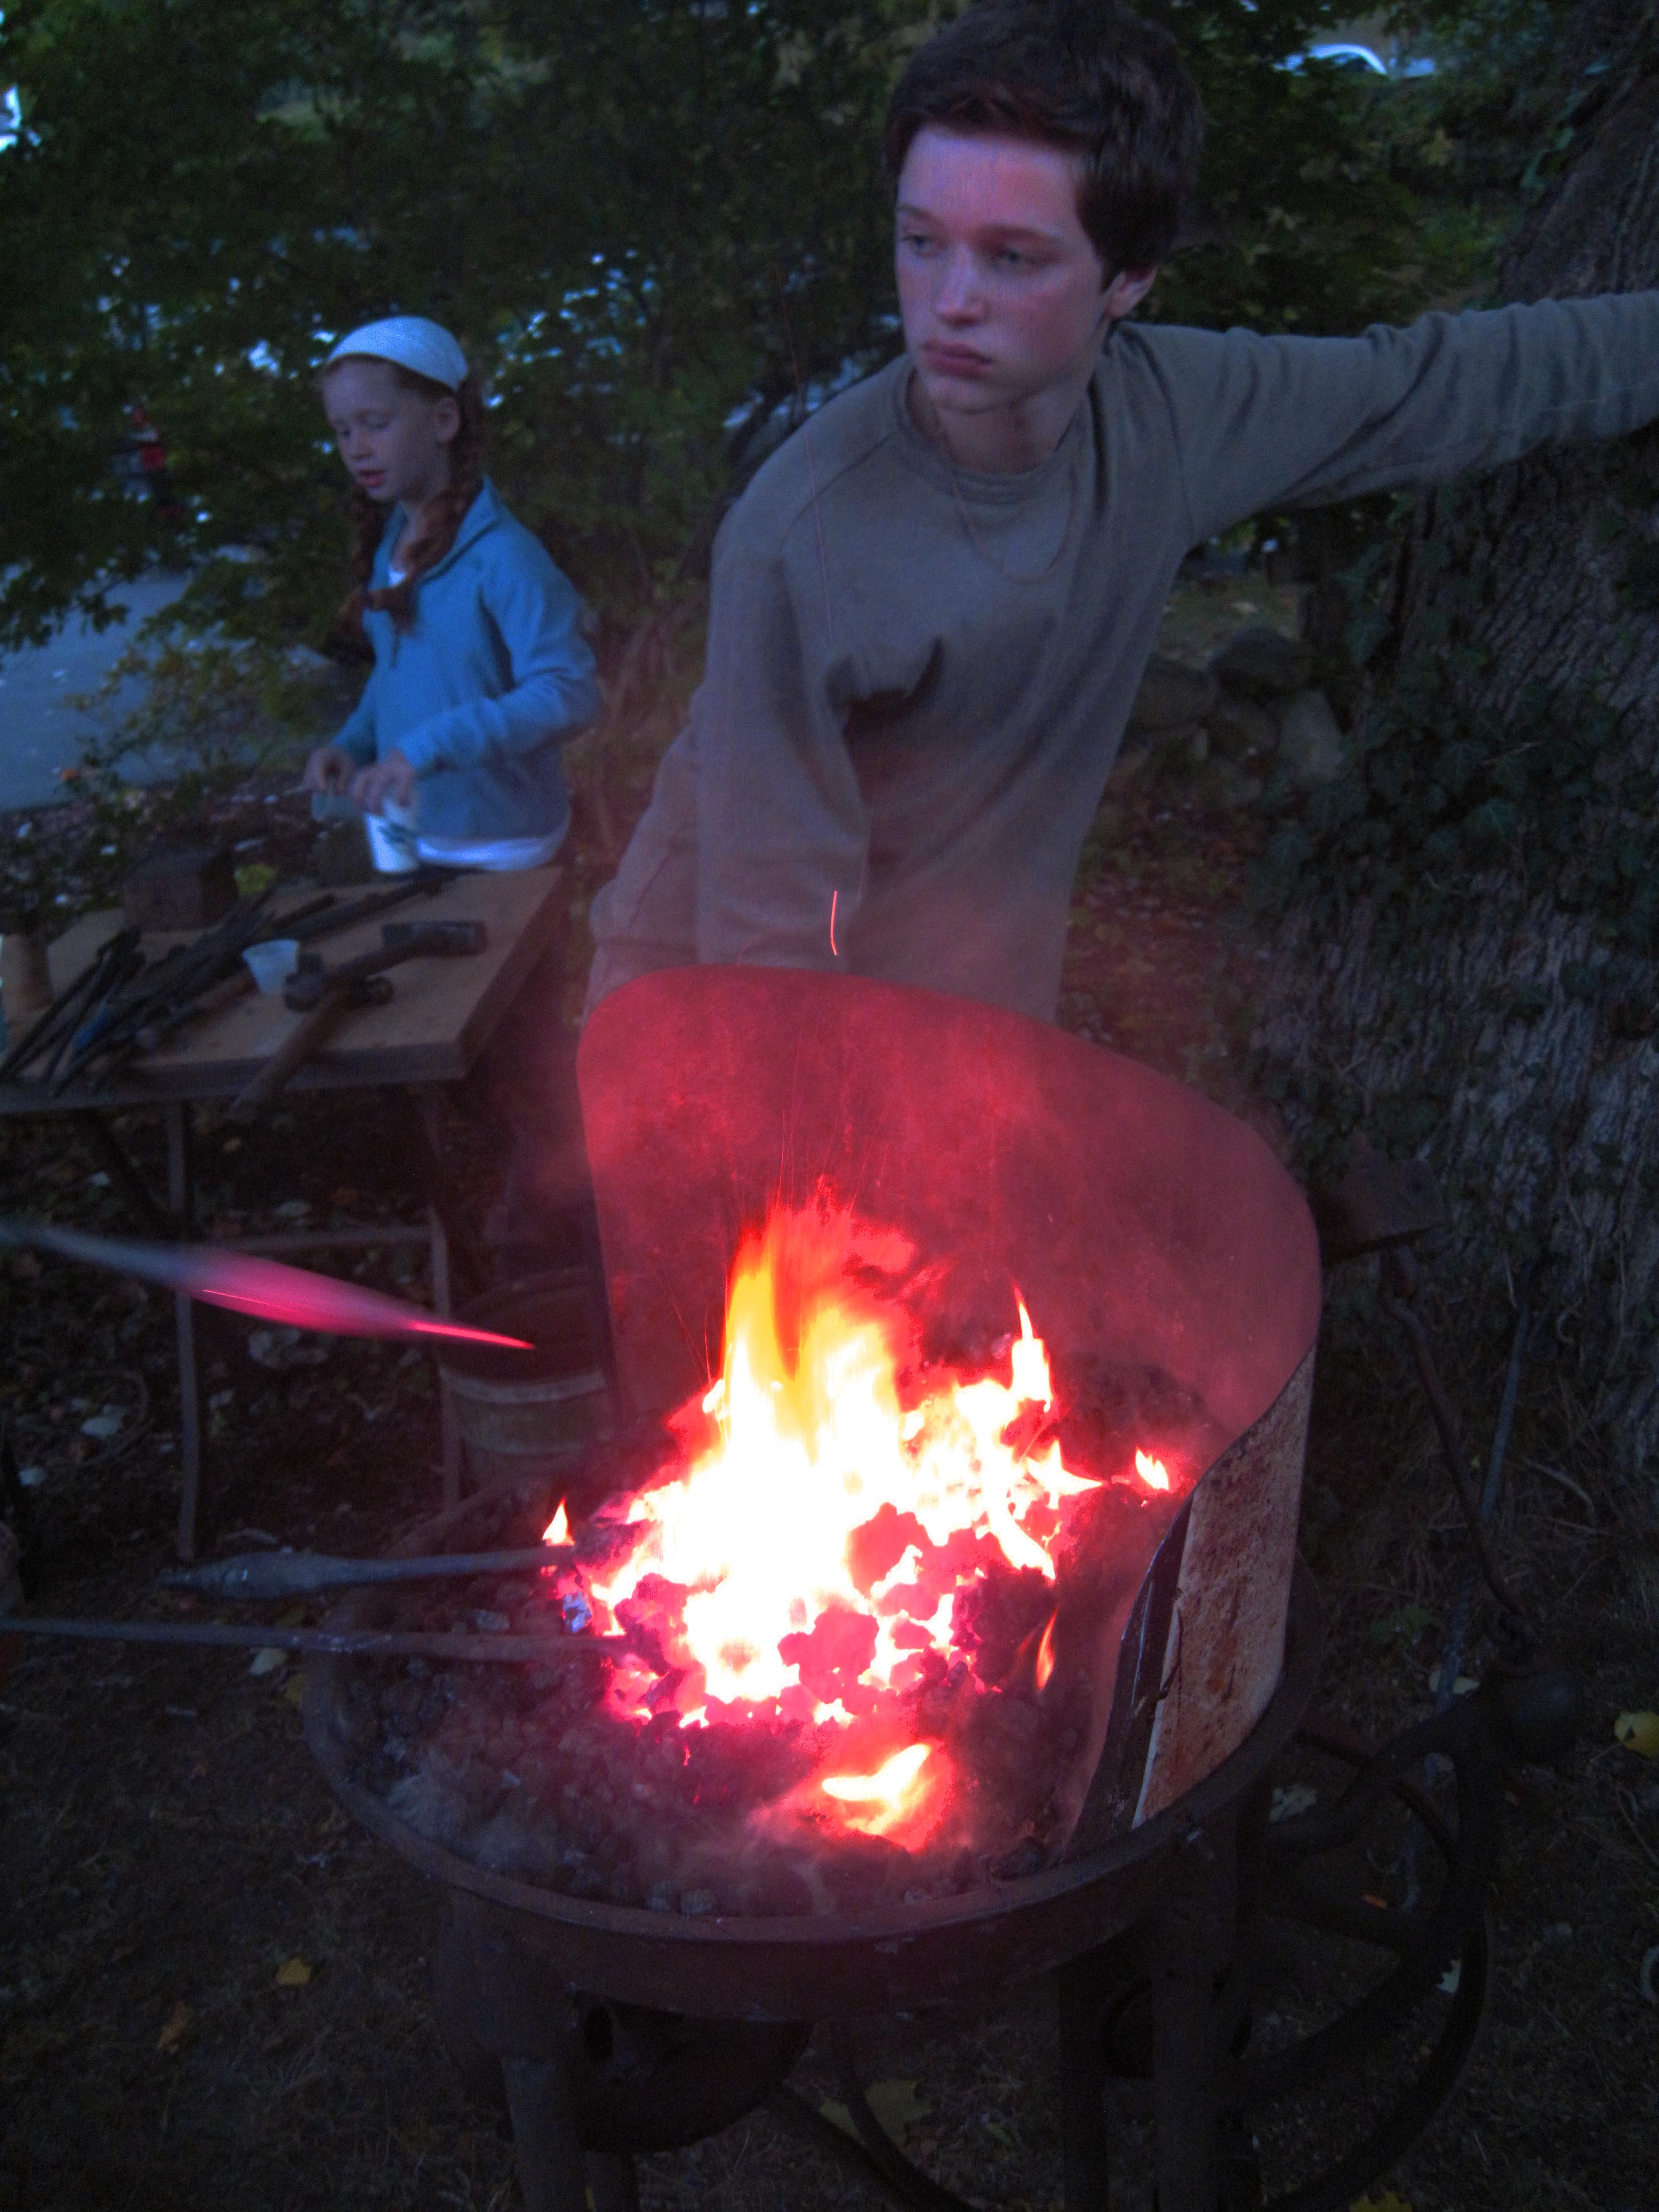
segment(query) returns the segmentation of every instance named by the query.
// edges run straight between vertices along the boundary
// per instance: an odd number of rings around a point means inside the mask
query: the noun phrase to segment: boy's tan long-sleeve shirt
[[[908,415],[906,358],[830,402],[763,466],[726,521],[716,547],[705,677],[616,879],[596,900],[590,1005],[636,973],[696,961],[829,968],[943,990],[1054,1018],[1073,878],[1179,564],[1189,549],[1262,509],[1317,504],[1493,468],[1542,441],[1618,436],[1659,415],[1659,292],[1441,316],[1347,339],[1273,338],[1127,322],[1113,332],[1072,428],[1042,466],[1013,477],[952,471]]]

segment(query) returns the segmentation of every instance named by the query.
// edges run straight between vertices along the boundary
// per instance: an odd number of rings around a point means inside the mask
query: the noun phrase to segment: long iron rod
[[[339,1589],[543,1570],[569,1564],[576,1556],[573,1547],[546,1545],[496,1552],[404,1558],[357,1559],[294,1552],[244,1553],[200,1566],[165,1571],[159,1578],[163,1586],[216,1598],[254,1601],[313,1596]]]
[[[516,1350],[533,1349],[522,1340],[479,1329],[349,1281],[210,1245],[170,1244],[110,1237],[0,1216],[0,1247],[32,1248],[124,1274],[234,1311],[326,1334],[394,1339],[410,1337],[467,1342]]]
[[[99,1641],[276,1650],[364,1657],[413,1657],[465,1662],[540,1662],[611,1653],[627,1649],[627,1638],[572,1634],[458,1633],[264,1626],[258,1624],[125,1622],[10,1614],[0,1616],[0,1639],[15,1633]]]

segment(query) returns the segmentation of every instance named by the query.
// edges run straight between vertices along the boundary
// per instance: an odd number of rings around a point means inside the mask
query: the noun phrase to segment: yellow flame
[[[553,1517],[544,1532],[543,1541],[550,1545],[564,1545],[569,1543],[571,1534],[565,1502],[562,1500]]]
[[[1060,1501],[1097,1485],[1066,1468],[1056,1443],[1033,1456],[1004,1438],[1054,1404],[1047,1354],[1024,1304],[1004,1376],[939,1382],[920,1403],[902,1403],[900,1376],[916,1369],[903,1311],[868,1288],[868,1238],[901,1239],[817,1207],[778,1212],[740,1250],[729,1287],[723,1371],[698,1401],[718,1432],[684,1475],[637,1494],[629,1510],[636,1540],[617,1567],[592,1577],[592,1594],[613,1613],[653,1574],[685,1591],[675,1661],[690,1669],[678,1706],[695,1719],[710,1699],[766,1703],[801,1692],[800,1661],[783,1659],[779,1644],[812,1630],[829,1608],[866,1620],[875,1650],[857,1679],[872,1687],[904,1686],[916,1678],[919,1629],[936,1651],[950,1652],[955,1570],[920,1595],[917,1577],[931,1572],[915,1544],[873,1583],[856,1581],[856,1533],[887,1509],[914,1518],[934,1554],[964,1533],[992,1540],[1010,1565],[1054,1578]],[[896,1272],[908,1253],[880,1246],[877,1273]],[[827,1683],[811,1693],[818,1715],[841,1705]]]
[[[1138,1449],[1135,1455],[1136,1469],[1141,1479],[1149,1487],[1159,1491],[1168,1491],[1170,1487],[1170,1479],[1164,1463]]]
[[[1059,1614],[1057,1611],[1051,1615],[1042,1637],[1036,1659],[1035,1676],[1036,1687],[1040,1691],[1045,1688],[1053,1674],[1054,1663],[1054,1637]]]
[[[820,1786],[824,1794],[851,1809],[842,1815],[848,1824],[866,1833],[883,1834],[914,1809],[918,1780],[933,1750],[931,1744],[919,1741],[894,1754],[872,1774],[836,1776],[823,1778]]]

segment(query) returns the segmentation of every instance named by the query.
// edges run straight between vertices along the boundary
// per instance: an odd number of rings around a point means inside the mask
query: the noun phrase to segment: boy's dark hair
[[[449,445],[450,483],[426,509],[418,538],[402,549],[404,573],[397,586],[371,589],[374,562],[388,521],[387,512],[354,482],[349,495],[351,591],[334,620],[348,638],[362,637],[365,609],[389,613],[399,631],[411,630],[420,577],[447,556],[482,485],[487,416],[482,387],[476,374],[470,374],[455,391],[396,363],[386,362],[397,382],[430,401],[454,398],[460,418],[456,435]],[[319,381],[325,386],[330,370],[325,367]]]
[[[1079,151],[1087,165],[1079,198],[1079,216],[1109,272],[1151,268],[1171,251],[1195,186],[1204,127],[1200,98],[1169,33],[1109,0],[980,0],[913,55],[890,100],[884,143],[889,176],[896,185],[915,132],[927,125],[1024,138]]]

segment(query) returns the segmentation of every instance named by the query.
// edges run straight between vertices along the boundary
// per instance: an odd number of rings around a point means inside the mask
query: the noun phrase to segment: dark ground
[[[331,2206],[505,2211],[518,2202],[509,2143],[454,2084],[429,2022],[423,1985],[434,1905],[416,1878],[337,1809],[301,1741],[295,1668],[252,1674],[246,1655],[21,1643],[0,1690],[0,2207],[6,2212],[295,2212]],[[1659,2012],[1638,1986],[1643,1959],[1659,1941],[1659,1767],[1614,1742],[1614,1716],[1659,1702],[1654,1500],[1620,1486],[1576,1410],[1569,1328],[1528,1368],[1498,1545],[1516,1585],[1590,1671],[1588,1731],[1559,1770],[1515,1777],[1497,1912],[1500,1963],[1486,2038],[1449,2112],[1371,2195],[1431,2212],[1637,2212],[1659,2195]],[[178,1414],[167,1302],[138,1288],[28,1258],[0,1259],[0,1399],[25,1466],[39,1466],[43,1609],[83,1615],[178,1614],[153,1585],[171,1555]],[[1428,1431],[1358,1264],[1332,1277],[1303,1532],[1330,1615],[1319,1710],[1375,1738],[1421,1716],[1464,1548]],[[1249,817],[1206,811],[1201,786],[1138,779],[1116,789],[1078,902],[1062,1016],[1068,1025],[1194,1081],[1272,1130],[1243,1074],[1261,955],[1242,916]],[[218,1319],[210,1351],[218,1541],[245,1549],[261,1538],[372,1553],[439,1503],[436,1397],[424,1354],[338,1341],[321,1364],[273,1373],[250,1358],[247,1326]],[[913,2156],[984,2204],[1047,2212],[1060,2193],[1049,1998],[1042,1989],[985,2016],[872,2033],[866,2066]],[[204,1132],[207,1211],[222,1231],[325,1217],[391,1218],[405,1200],[374,1106],[302,1098],[250,1139]],[[876,2201],[763,2115],[695,2149],[642,2162],[645,2205],[757,2212]],[[0,1210],[123,1230],[118,1204],[71,1136],[48,1125],[0,1125]],[[1491,1431],[1498,1366],[1479,1316],[1439,1310],[1437,1338],[1474,1445]],[[228,828],[286,866],[305,841],[298,810],[252,798]],[[464,1176],[481,1207],[492,1195],[490,1144],[457,1121]],[[815,2100],[836,2094],[816,2050],[796,2077]],[[125,1133],[156,1165],[156,1134],[134,1117]],[[82,1433],[108,1407],[123,1416],[112,1439]],[[1121,2202],[1142,2158],[1129,2129]],[[1400,1873],[1384,1850],[1374,1874],[1384,1891]]]

